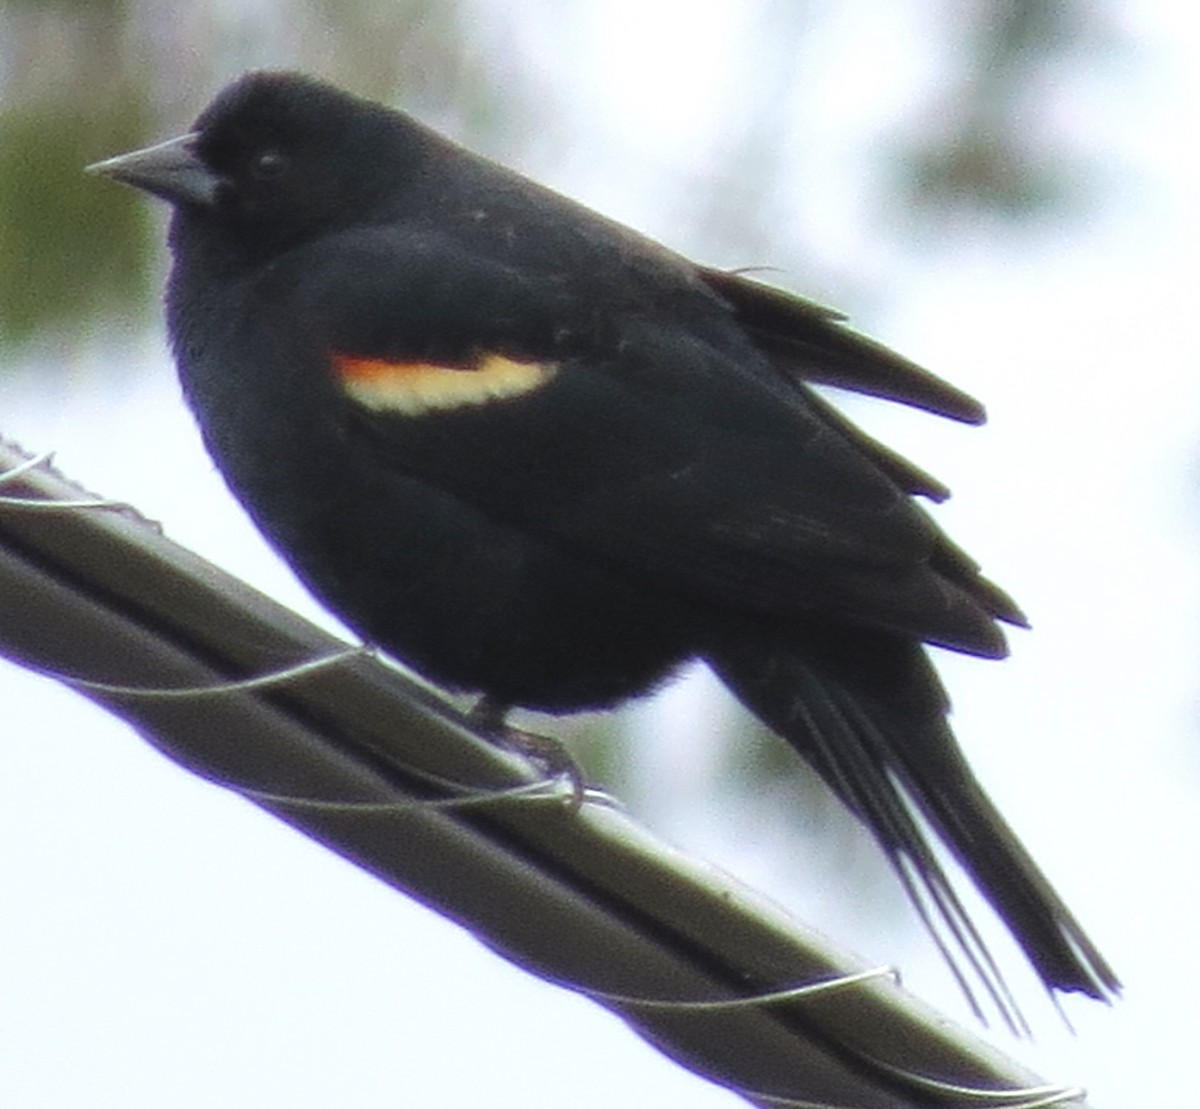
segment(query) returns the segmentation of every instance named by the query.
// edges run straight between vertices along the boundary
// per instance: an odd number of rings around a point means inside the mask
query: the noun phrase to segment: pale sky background
[[[918,256],[887,233],[887,210],[865,185],[876,153],[861,136],[903,118],[944,58],[913,6],[853,3],[855,19],[828,18],[814,41],[804,97],[790,107],[805,142],[785,205],[817,255],[854,269],[887,307],[858,325],[985,400],[992,420],[982,431],[859,401],[853,414],[951,485],[956,496],[938,518],[1030,612],[1036,630],[1014,635],[1014,657],[1000,666],[944,656],[961,742],[990,791],[1126,982],[1126,997],[1111,1009],[1068,998],[1069,1036],[1007,948],[1003,955],[1038,1030],[1037,1046],[989,1037],[1052,1081],[1087,1086],[1094,1106],[1186,1105],[1194,1096],[1195,990],[1199,985],[1200,738],[1197,727],[1200,596],[1195,569],[1200,507],[1200,368],[1193,316],[1200,262],[1197,16],[1183,3],[1110,4],[1130,51],[1082,64],[1046,93],[1039,125],[1060,129],[1100,172],[1099,194],[1085,214],[1006,239],[967,227]],[[601,1009],[513,969],[461,931],[239,800],[177,769],[123,725],[52,682],[0,665],[4,730],[0,784],[0,1102],[24,1109],[389,1106],[732,1107],[739,1100],[671,1064]],[[698,249],[660,184],[713,189],[712,147],[756,61],[744,52],[738,3],[615,0],[578,19],[542,20],[537,3],[521,45],[567,128],[580,136],[567,160],[523,167],[605,212],[692,253]],[[5,394],[0,432],[34,450],[53,450],[67,474],[162,521],[168,534],[308,614],[320,615],[242,518],[202,453],[157,329],[130,348],[96,335],[63,393],[40,393],[36,364]],[[720,864],[877,961],[899,964],[911,988],[966,1024],[971,1020],[918,928],[856,915],[825,889],[840,867],[781,853],[780,812],[724,813],[704,797],[704,727],[724,710],[704,681],[678,686],[632,714],[645,730],[643,759],[671,782],[654,821],[673,841]],[[700,260],[751,266],[773,262],[757,256]],[[121,378],[103,372],[113,357],[134,367]],[[778,281],[805,292],[804,274],[782,273]]]

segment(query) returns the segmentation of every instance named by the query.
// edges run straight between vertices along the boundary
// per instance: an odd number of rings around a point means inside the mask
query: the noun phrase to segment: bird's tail
[[[906,891],[977,1012],[983,1015],[962,964],[969,966],[1012,1027],[1023,1027],[1020,1013],[938,857],[929,830],[951,850],[1005,922],[1047,987],[1107,999],[1121,989],[1116,976],[972,775],[946,723],[947,697],[921,645],[875,631],[842,628],[782,641],[769,636],[724,643],[707,654],[710,664],[740,700],[807,760],[848,807],[867,824],[886,853]]]

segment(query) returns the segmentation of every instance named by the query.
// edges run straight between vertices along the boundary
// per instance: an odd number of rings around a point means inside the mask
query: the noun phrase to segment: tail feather
[[[744,704],[804,757],[848,807],[870,828],[974,1008],[983,1015],[968,978],[977,979],[1011,1027],[1025,1026],[1000,973],[939,860],[930,831],[951,850],[1005,922],[1048,988],[1081,992],[1103,1000],[1121,988],[1114,973],[981,788],[958,749],[945,718],[949,704],[922,646],[895,636],[844,627],[805,637],[740,639],[708,651],[709,663]]]
[[[1022,1030],[1025,1024],[1000,972],[969,917],[896,779],[878,757],[880,736],[872,723],[851,705],[840,706],[821,684],[803,680],[793,692],[789,721],[771,722],[785,738],[801,733],[809,742],[802,753],[839,797],[872,829],[912,904],[978,1018],[986,1019],[969,975],[958,965],[961,957],[1011,1027]]]

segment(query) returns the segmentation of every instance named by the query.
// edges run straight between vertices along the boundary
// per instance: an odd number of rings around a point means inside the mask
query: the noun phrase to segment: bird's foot
[[[569,808],[573,813],[581,807],[587,792],[587,783],[582,769],[562,742],[555,738],[512,726],[504,719],[511,708],[484,695],[470,710],[468,717],[472,725],[498,746],[533,761],[544,770],[548,778],[565,780],[570,786]]]

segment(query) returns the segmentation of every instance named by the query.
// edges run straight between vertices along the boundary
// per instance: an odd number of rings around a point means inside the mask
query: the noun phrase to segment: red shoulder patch
[[[330,356],[333,368],[342,388],[351,399],[373,411],[412,415],[482,404],[532,391],[550,380],[558,370],[558,364],[519,360],[493,353],[480,355],[471,365],[454,366],[422,361],[392,361],[345,354],[334,351]]]

